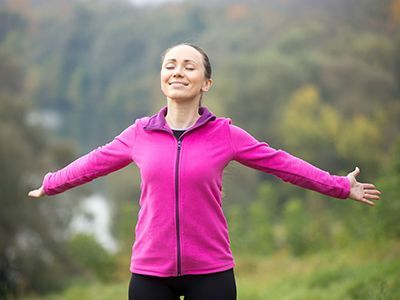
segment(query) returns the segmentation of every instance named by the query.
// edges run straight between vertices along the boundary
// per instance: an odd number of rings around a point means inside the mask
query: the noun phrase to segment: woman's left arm
[[[239,127],[229,123],[232,146],[233,159],[246,166],[272,174],[280,178],[284,181],[333,197],[344,199],[348,198],[369,205],[374,205],[373,200],[378,200],[380,193],[373,184],[365,183],[358,183],[355,177],[359,174],[359,168],[345,176],[331,175],[329,172],[322,170],[311,164],[282,150],[272,148],[266,142],[261,142],[256,139],[246,131]]]

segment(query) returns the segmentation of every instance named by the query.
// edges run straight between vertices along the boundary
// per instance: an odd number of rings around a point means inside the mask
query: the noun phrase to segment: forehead
[[[201,53],[194,48],[190,46],[186,45],[181,45],[173,48],[169,50],[166,54],[164,58],[164,61],[171,60],[181,61],[190,60],[195,62],[199,64],[201,64],[203,59]]]

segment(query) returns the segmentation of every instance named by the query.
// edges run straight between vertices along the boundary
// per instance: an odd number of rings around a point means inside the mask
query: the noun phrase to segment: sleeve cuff
[[[350,181],[348,177],[347,176],[343,176],[344,182],[343,192],[342,192],[340,196],[342,196],[339,198],[346,199],[349,197],[351,188]]]
[[[49,196],[53,194],[53,192],[52,194],[48,187],[48,183],[49,177],[50,177],[52,173],[50,172],[48,173],[44,176],[44,178],[42,184],[44,192],[45,192],[46,196]]]

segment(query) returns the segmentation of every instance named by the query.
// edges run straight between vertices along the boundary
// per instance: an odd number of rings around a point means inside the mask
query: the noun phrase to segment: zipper
[[[180,276],[181,274],[181,254],[180,239],[180,235],[179,214],[179,186],[178,182],[179,178],[179,163],[181,147],[181,138],[178,139],[177,148],[177,152],[175,174],[175,185],[176,205],[176,222],[177,242],[177,275]]]
[[[196,128],[199,127],[205,123],[212,118],[207,118],[209,119],[205,120],[200,124],[198,124],[182,133],[182,134],[177,140],[177,152],[175,168],[175,197],[176,211],[175,218],[176,216],[177,250],[177,276],[182,276],[181,269],[181,250],[180,235],[179,212],[179,174],[179,164],[181,148],[182,139],[184,135]],[[173,136],[175,140],[176,139],[173,133],[169,130],[165,128],[149,127],[146,126],[144,129],[149,130],[159,130],[167,132]]]
[[[179,177],[179,164],[181,148],[182,139],[183,135],[187,133],[189,131],[185,131],[177,140],[177,151],[175,167],[175,198],[176,212],[175,216],[176,220],[177,245],[177,276],[181,276],[181,256],[180,235],[179,212],[179,185],[178,181]],[[160,130],[167,132],[172,135],[174,139],[176,139],[174,135],[171,131],[164,128]]]

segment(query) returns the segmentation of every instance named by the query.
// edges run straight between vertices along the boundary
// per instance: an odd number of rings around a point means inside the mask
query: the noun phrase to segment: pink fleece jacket
[[[221,196],[223,171],[230,161],[235,160],[246,166],[275,175],[285,181],[333,197],[346,199],[350,191],[350,184],[347,176],[335,176],[281,150],[276,150],[264,142],[260,142],[244,130],[234,125],[229,118],[217,117],[204,106],[199,108],[200,118],[177,140],[165,120],[167,109],[166,105],[156,115],[139,118],[112,141],[94,150],[78,159],[59,171],[45,175],[43,184],[46,195],[54,195],[124,167],[133,162],[139,167],[141,178],[141,195],[139,201],[140,208],[136,227],[130,267],[130,272],[164,277],[188,274],[202,274],[227,270],[235,266],[230,246],[227,223],[223,212]]]

